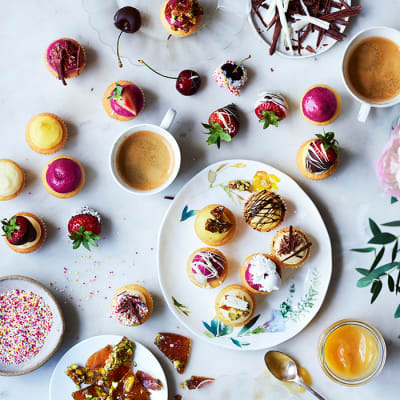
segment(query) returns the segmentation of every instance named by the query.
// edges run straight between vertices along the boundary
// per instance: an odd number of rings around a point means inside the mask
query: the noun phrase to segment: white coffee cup
[[[128,192],[138,195],[150,195],[158,193],[167,188],[175,179],[179,171],[181,162],[181,153],[175,138],[168,131],[174,120],[176,115],[176,111],[172,109],[169,109],[159,125],[151,124],[140,124],[132,126],[129,128],[124,130],[114,142],[110,154],[110,168],[112,176],[118,185]],[[174,163],[172,171],[167,181],[157,188],[150,190],[138,190],[133,188],[123,181],[117,170],[116,162],[116,158],[119,147],[126,138],[132,134],[141,131],[150,131],[160,135],[168,142],[174,155]]]
[[[358,120],[363,123],[367,120],[371,107],[378,107],[380,108],[392,106],[400,102],[400,95],[388,100],[380,102],[372,102],[356,93],[352,86],[347,73],[347,65],[349,60],[349,56],[357,45],[363,40],[370,37],[383,37],[391,40],[400,46],[400,31],[393,28],[381,26],[376,26],[365,29],[355,35],[348,43],[345,50],[342,63],[342,77],[345,85],[352,96],[361,103],[361,106],[358,115]]]

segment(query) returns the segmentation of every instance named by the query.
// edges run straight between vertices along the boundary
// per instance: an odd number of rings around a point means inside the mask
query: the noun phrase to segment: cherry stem
[[[240,61],[240,62],[235,68],[232,72],[232,74],[235,73],[238,68],[247,60],[251,58],[251,55],[249,55],[249,56]]]
[[[122,30],[118,36],[117,43],[117,55],[120,69],[121,67],[122,69],[123,65],[120,57],[119,50],[119,46],[120,38],[123,32]]]
[[[180,78],[178,77],[173,77],[162,74],[151,67],[145,62],[142,60],[138,60],[138,62],[144,65],[152,71],[157,74],[161,76],[169,79],[173,79],[176,80]]]

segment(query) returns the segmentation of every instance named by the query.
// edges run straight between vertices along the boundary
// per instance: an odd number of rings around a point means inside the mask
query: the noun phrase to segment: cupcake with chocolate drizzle
[[[198,214],[195,221],[195,232],[201,241],[210,246],[220,246],[225,244],[231,240],[236,230],[236,222],[233,213],[227,208],[222,205],[216,204],[205,206]]]
[[[284,202],[278,194],[266,190],[262,190],[252,195],[245,204],[244,211],[244,217],[247,224],[254,229],[261,232],[267,232],[272,230],[279,226],[285,217],[286,211],[286,207]]]
[[[187,262],[187,274],[191,282],[197,286],[203,288],[214,288],[220,285],[225,281],[228,271],[228,263],[226,257],[219,250],[212,248],[200,248],[191,254]]]
[[[151,315],[153,310],[153,301],[150,293],[143,287],[139,285],[131,284],[121,287],[114,295],[111,304],[112,313],[113,317],[123,325],[131,327],[140,325],[147,321]]]
[[[51,43],[48,47],[45,54],[45,59],[46,65],[49,71],[66,85],[66,79],[78,76],[84,68],[86,63],[86,56],[83,47],[75,40],[67,38],[61,38]]]
[[[312,244],[305,233],[298,229],[291,226],[278,230],[273,239],[271,245],[271,252],[276,259],[280,262],[281,266],[288,267],[298,267],[304,264],[309,257]]]

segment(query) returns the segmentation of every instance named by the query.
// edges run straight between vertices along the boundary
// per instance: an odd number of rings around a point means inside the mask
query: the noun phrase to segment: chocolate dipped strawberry
[[[208,124],[203,123],[202,126],[208,130],[208,132],[204,132],[209,135],[209,136],[207,141],[208,145],[217,144],[217,147],[220,148],[221,141],[231,142],[232,138],[236,136],[239,130],[240,124],[240,119],[238,110],[236,105],[232,103],[232,104],[226,106],[218,109],[211,114],[208,120]]]
[[[263,129],[267,129],[271,125],[278,127],[278,122],[287,117],[288,105],[285,98],[278,92],[272,91],[267,91],[260,94],[260,97],[257,101],[255,107],[255,113],[258,118],[260,123],[263,123]]]
[[[319,173],[327,171],[330,168],[337,162],[338,154],[338,143],[336,139],[334,139],[334,132],[324,132],[325,133],[316,135],[317,139],[315,139],[310,143],[305,161],[306,169],[312,173]]]
[[[116,86],[112,93],[107,99],[113,99],[116,104],[120,107],[127,111],[136,116],[138,112],[138,109],[135,98],[134,93],[130,90],[124,87],[118,83],[116,83]]]
[[[4,219],[1,221],[2,225],[2,229],[7,240],[11,244],[15,246],[23,245],[29,242],[33,242],[36,238],[37,234],[32,224],[26,217],[22,216],[14,216],[9,219],[10,220]]]
[[[97,241],[100,240],[100,236],[102,226],[101,223],[101,218],[100,214],[96,211],[88,207],[83,207],[80,211],[69,220],[68,225],[69,238],[73,241],[73,249],[78,249],[81,245],[85,248],[90,251],[90,246],[98,247]]]

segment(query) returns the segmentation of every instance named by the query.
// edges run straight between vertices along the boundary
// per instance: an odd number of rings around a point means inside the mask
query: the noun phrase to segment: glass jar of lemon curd
[[[321,336],[319,344],[319,359],[323,370],[329,378],[338,383],[349,386],[356,386],[367,383],[377,376],[382,369],[386,359],[386,346],[382,335],[371,325],[363,321],[355,319],[344,319],[333,324],[326,329]]]

